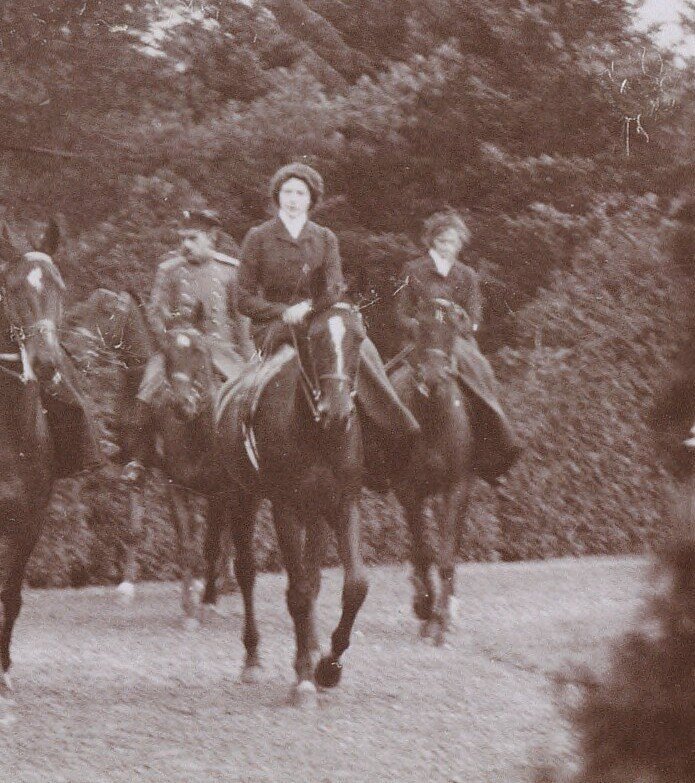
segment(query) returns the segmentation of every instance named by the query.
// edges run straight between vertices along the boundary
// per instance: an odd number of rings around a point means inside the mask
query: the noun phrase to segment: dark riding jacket
[[[320,299],[314,302],[314,309],[319,310],[336,303],[343,297],[345,289],[337,238],[332,231],[308,220],[296,241],[290,234],[281,220],[277,217],[249,230],[242,246],[236,305],[240,313],[249,317],[254,325],[254,337],[260,337],[270,324],[280,319],[287,306],[311,298],[311,280],[317,270],[323,269],[322,292]]]
[[[432,258],[429,254],[406,263],[401,276],[402,285],[395,298],[395,319],[406,335],[414,339],[417,333],[418,324],[417,313],[420,301],[424,299],[431,301],[437,298],[447,299],[464,308],[474,325],[479,325],[482,317],[482,299],[478,276],[475,270],[459,261],[455,261],[446,277],[440,274]]]

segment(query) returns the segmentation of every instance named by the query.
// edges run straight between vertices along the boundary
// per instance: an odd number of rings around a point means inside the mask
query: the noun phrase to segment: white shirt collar
[[[307,215],[302,215],[296,218],[289,217],[281,209],[278,213],[279,217],[292,237],[296,240],[300,234],[307,221]]]
[[[429,254],[435,265],[438,273],[443,277],[447,277],[453,265],[453,260],[447,259],[432,249],[430,249]]]

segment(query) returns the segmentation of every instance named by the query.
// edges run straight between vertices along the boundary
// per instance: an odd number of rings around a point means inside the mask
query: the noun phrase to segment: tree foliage
[[[327,197],[316,218],[338,231],[351,296],[363,306],[369,328],[386,355],[400,346],[390,309],[404,261],[420,250],[421,220],[434,210],[451,207],[464,213],[474,237],[463,258],[480,270],[488,307],[481,342],[499,369],[510,411],[528,441],[528,452],[511,478],[501,510],[483,495],[467,541],[471,551],[487,557],[630,549],[643,545],[658,517],[645,412],[675,349],[680,321],[675,292],[665,260],[669,210],[685,196],[695,168],[691,140],[695,116],[692,63],[681,67],[631,26],[628,0],[494,0],[270,0],[253,2],[96,0],[5,0],[0,11],[0,145],[4,217],[21,229],[60,211],[69,241],[61,263],[74,300],[98,286],[148,288],[159,256],[173,246],[181,209],[192,204],[218,208],[230,236],[237,240],[268,214],[267,179],[278,165],[297,158],[316,166],[327,179]],[[639,522],[625,512],[632,503],[644,515]],[[502,531],[491,531],[496,515],[502,520]]]

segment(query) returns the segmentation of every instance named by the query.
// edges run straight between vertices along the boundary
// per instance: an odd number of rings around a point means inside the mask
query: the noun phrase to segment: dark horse
[[[166,382],[152,416],[150,464],[160,468],[166,479],[164,483],[166,499],[176,531],[182,583],[182,603],[187,627],[197,625],[199,587],[195,578],[195,518],[191,505],[191,493],[206,495],[208,499],[208,514],[220,513],[225,500],[215,479],[213,400],[213,373],[209,350],[203,335],[195,325],[184,325],[171,329],[160,339],[149,328],[142,303],[129,293],[116,294],[101,288],[91,295],[86,308],[94,320],[88,326],[104,348],[118,357],[120,377],[115,394],[115,422],[123,458],[128,460],[133,437],[132,424],[138,389],[148,359],[158,350],[163,356]],[[129,540],[122,542],[125,553],[124,577],[118,591],[132,598],[136,573],[135,540],[141,533],[144,509],[142,499],[143,485],[129,487],[130,523]]]
[[[325,687],[337,686],[341,673],[341,657],[349,645],[352,627],[369,588],[360,548],[360,521],[357,503],[361,487],[363,459],[361,427],[354,404],[360,346],[366,334],[358,310],[343,303],[314,314],[302,338],[296,340],[298,352],[290,356],[255,399],[250,416],[239,415],[239,400],[259,393],[252,380],[253,365],[249,365],[240,383],[241,389],[230,405],[222,408],[218,428],[220,454],[229,471],[229,485],[234,491],[227,509],[236,551],[235,569],[245,608],[244,642],[246,654],[241,680],[254,682],[260,670],[259,637],[254,611],[253,592],[255,577],[253,542],[256,510],[263,497],[272,501],[274,526],[288,578],[287,605],[295,626],[297,684],[292,696],[298,703],[313,702],[316,692],[315,683]],[[336,535],[338,552],[344,569],[341,618],[331,637],[331,651],[315,665],[315,655],[319,649],[314,618],[314,605],[320,588],[322,548],[321,518],[326,519]],[[215,601],[215,572],[221,528],[209,522],[206,545],[207,578],[204,602]],[[257,469],[248,456],[252,440]],[[246,444],[241,429],[246,429]]]
[[[5,226],[0,239],[0,475],[0,567],[2,613],[0,640],[0,660],[2,667],[0,686],[0,723],[9,723],[13,718],[9,676],[11,635],[21,607],[21,590],[27,563],[40,535],[54,480],[54,449],[41,396],[41,387],[50,385],[64,363],[58,332],[62,320],[64,283],[51,258],[59,242],[59,232],[55,223],[51,223],[35,252],[22,253],[14,247]]]
[[[456,559],[473,483],[475,450],[471,398],[462,388],[456,369],[454,354],[454,342],[462,330],[466,317],[461,308],[448,300],[438,299],[421,312],[419,336],[410,358],[410,364],[399,368],[392,374],[391,380],[401,399],[415,416],[422,429],[412,448],[393,462],[390,479],[395,493],[404,510],[411,536],[411,558],[415,588],[414,610],[423,623],[422,634],[433,638],[437,644],[443,643],[451,619]],[[431,497],[434,526],[428,524],[425,504]]]

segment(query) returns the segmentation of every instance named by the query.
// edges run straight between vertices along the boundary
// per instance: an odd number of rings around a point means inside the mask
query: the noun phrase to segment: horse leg
[[[245,659],[240,680],[245,683],[259,682],[261,672],[261,665],[258,650],[260,638],[257,626],[255,614],[254,591],[256,572],[254,548],[254,537],[257,503],[244,498],[235,511],[231,520],[231,529],[235,550],[235,574],[242,596],[244,607],[244,623],[243,640],[245,651]]]
[[[223,528],[219,558],[219,568],[220,574],[218,577],[219,582],[218,589],[224,594],[231,594],[237,592],[238,586],[234,574],[234,569],[233,565],[234,557],[234,551],[233,538],[229,529]]]
[[[11,664],[10,648],[13,629],[20,612],[22,604],[21,590],[27,563],[39,536],[39,531],[32,529],[28,535],[18,535],[11,538],[4,547],[7,557],[3,558],[7,566],[0,596],[2,607],[2,627],[0,631],[0,665],[2,670],[0,674],[0,725],[8,725],[14,721],[12,690],[9,672]]]
[[[458,616],[459,606],[459,602],[456,596],[455,564],[461,549],[461,543],[465,524],[467,519],[472,489],[474,484],[472,476],[466,479],[465,493],[459,498],[458,505],[458,518],[456,524],[455,542],[453,549],[453,558],[451,583],[451,590],[448,611],[448,616],[450,624],[455,622]]]
[[[315,677],[318,684],[324,687],[333,687],[337,685],[342,673],[341,657],[349,646],[352,629],[358,613],[368,594],[368,582],[366,569],[362,559],[359,510],[353,497],[342,499],[334,528],[336,532],[338,549],[344,571],[344,581],[342,597],[342,610],[340,620],[331,637],[331,651],[319,661],[315,671]]]
[[[437,524],[439,536],[438,561],[441,584],[441,591],[433,608],[432,633],[436,645],[443,644],[451,621],[452,601],[454,594],[455,565],[461,536],[462,524],[467,512],[472,481],[467,478],[456,483],[445,492],[437,511]]]
[[[320,650],[320,646],[316,626],[315,608],[321,585],[321,567],[324,555],[325,543],[320,519],[316,518],[314,522],[308,526],[305,538],[304,553],[305,568],[312,600],[309,621],[309,646],[312,656],[317,655]]]
[[[192,629],[198,626],[198,603],[194,585],[194,566],[192,557],[193,547],[193,515],[188,503],[185,491],[179,489],[169,482],[166,491],[167,499],[176,530],[177,538],[179,566],[181,571],[182,591],[182,607],[185,615],[184,624],[187,629]]]
[[[217,579],[221,548],[221,538],[226,521],[224,502],[222,498],[216,496],[209,499],[208,504],[208,511],[204,542],[205,580],[205,586],[202,598],[202,604],[204,608],[213,610],[217,606],[218,596],[218,586]]]
[[[427,527],[427,522],[424,511],[425,497],[424,490],[416,485],[414,486],[403,486],[397,494],[404,511],[410,534],[411,541],[410,558],[413,568],[413,582],[415,590],[413,606],[416,617],[424,622],[420,633],[426,636],[436,598],[439,593],[439,578],[435,567],[436,556]]]
[[[302,532],[295,509],[287,503],[273,499],[273,518],[280,549],[288,576],[287,605],[295,627],[296,648],[295,667],[297,682],[292,698],[297,706],[315,701],[316,691],[313,681],[313,669],[310,646],[313,606],[312,592],[309,579],[306,572],[303,551]]]
[[[126,604],[131,603],[135,595],[135,586],[138,570],[136,555],[137,544],[141,542],[143,529],[144,506],[143,495],[144,487],[129,487],[129,512],[128,519],[129,527],[127,535],[121,540],[121,547],[123,555],[123,561],[121,581],[117,588],[121,601]]]

